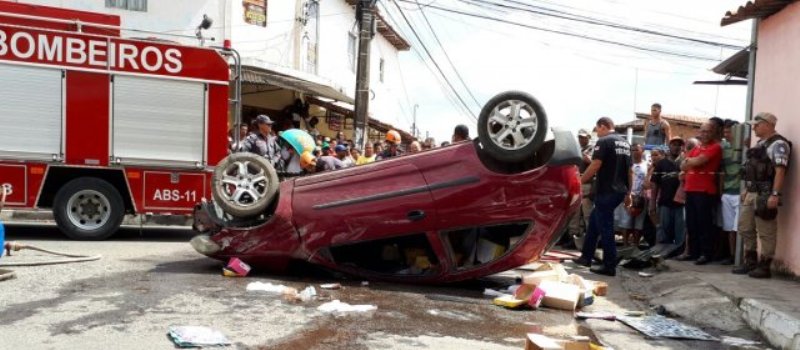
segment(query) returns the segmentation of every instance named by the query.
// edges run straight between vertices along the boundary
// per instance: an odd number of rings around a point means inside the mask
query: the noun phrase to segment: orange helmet
[[[397,144],[401,143],[401,137],[399,133],[395,130],[389,130],[386,135],[386,141],[390,143]]]
[[[312,153],[307,151],[303,153],[302,153],[300,157],[300,164],[302,168],[308,170],[313,169],[316,165],[316,159]]]

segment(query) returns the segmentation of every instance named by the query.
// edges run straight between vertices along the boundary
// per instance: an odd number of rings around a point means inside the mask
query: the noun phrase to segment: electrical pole
[[[412,134],[415,138],[418,137],[417,124],[416,126],[417,112],[418,104],[416,104],[414,105],[413,114],[412,133]]]
[[[362,150],[368,141],[368,121],[369,115],[368,111],[369,101],[369,76],[371,40],[374,35],[374,16],[373,12],[375,8],[376,0],[359,0],[356,7],[356,19],[359,24],[359,31],[355,99],[355,142]]]

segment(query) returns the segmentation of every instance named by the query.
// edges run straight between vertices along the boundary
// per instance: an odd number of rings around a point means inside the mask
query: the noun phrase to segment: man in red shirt
[[[687,155],[687,159],[681,164],[681,169],[685,174],[684,189],[686,193],[686,221],[689,238],[690,256],[697,259],[695,264],[702,265],[709,263],[713,257],[714,242],[713,214],[717,204],[718,196],[717,172],[719,171],[722,158],[722,149],[719,142],[721,135],[722,126],[711,119],[702,125],[700,131],[700,137],[701,145],[696,147]]]

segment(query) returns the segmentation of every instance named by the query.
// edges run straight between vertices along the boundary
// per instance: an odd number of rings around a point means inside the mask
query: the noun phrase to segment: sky
[[[550,125],[569,129],[576,133],[579,128],[591,129],[598,117],[609,115],[617,124],[633,120],[635,112],[648,112],[652,102],[663,104],[662,113],[706,117],[716,116],[744,120],[746,90],[745,86],[726,86],[692,85],[695,80],[719,80],[724,77],[711,72],[711,68],[738,50],[621,30],[512,10],[498,11],[496,7],[476,6],[480,0],[419,0],[424,9],[410,2],[398,2],[425,45],[476,117],[483,103],[498,93],[509,90],[520,90],[532,94],[544,107]],[[746,0],[716,0],[712,1],[678,0],[668,1],[616,0],[482,0],[519,6],[513,3],[545,7],[568,13],[628,26],[743,47],[750,42],[751,20],[721,28],[719,23],[726,11],[738,8]],[[453,100],[444,84],[433,72],[423,48],[406,25],[396,25],[417,51],[401,52],[400,61],[409,102],[418,104],[417,123],[422,136],[429,134],[438,142],[449,140],[455,124],[467,124],[473,136],[477,136],[477,121]],[[665,51],[707,58],[694,59],[632,49],[441,11],[431,6],[457,9],[542,28],[565,31]],[[390,11],[390,20],[401,22],[402,18],[394,4],[387,0],[380,0],[379,10]],[[423,16],[423,10],[442,46],[438,45]],[[448,62],[445,52],[460,75],[460,80]],[[411,114],[412,107],[402,109],[404,114]]]

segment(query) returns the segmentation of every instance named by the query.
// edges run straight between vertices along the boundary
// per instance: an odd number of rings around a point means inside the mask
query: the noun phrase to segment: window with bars
[[[147,12],[147,0],[105,0],[105,6],[108,8],[115,8],[128,10],[133,11],[138,11]]]

